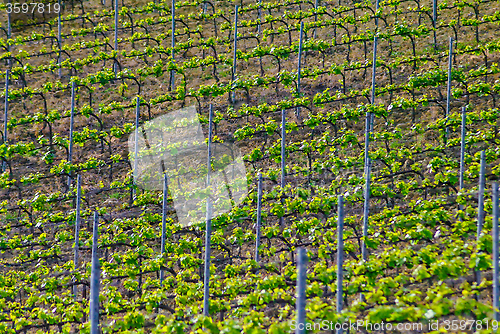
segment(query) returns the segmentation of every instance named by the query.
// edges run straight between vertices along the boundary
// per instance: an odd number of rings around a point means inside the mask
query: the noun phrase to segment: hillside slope
[[[493,332],[493,221],[492,184],[499,178],[500,142],[498,131],[500,79],[499,0],[438,2],[435,25],[431,1],[387,0],[379,3],[342,1],[240,1],[184,1],[175,4],[175,48],[172,44],[171,2],[120,1],[116,45],[113,2],[69,2],[62,11],[60,40],[56,13],[32,21],[14,15],[9,40],[6,4],[0,12],[0,80],[5,97],[5,80],[9,69],[7,128],[0,149],[5,171],[0,176],[0,333],[88,333],[93,213],[99,212],[98,255],[101,259],[99,321],[103,333],[291,333],[296,325],[297,248],[307,249],[306,320],[320,333],[335,332],[317,324],[364,321],[373,324],[423,323],[427,333],[437,329],[428,326],[438,320],[445,332]],[[165,251],[161,251],[163,192],[135,186],[128,139],[134,132],[138,96],[140,124],[184,107],[195,106],[207,138],[210,104],[213,108],[213,142],[236,145],[243,153],[249,194],[244,201],[211,221],[210,314],[203,317],[205,219],[180,224],[171,192],[166,206]],[[344,200],[342,312],[337,310],[338,196]],[[366,198],[365,128],[374,114],[368,149],[371,162],[370,199]],[[263,178],[259,261],[255,261],[259,172]],[[478,208],[481,151],[485,158],[484,212]],[[286,118],[284,186],[281,180],[282,112]],[[233,74],[235,4],[239,6],[235,69]],[[75,220],[81,216],[76,266],[74,255]],[[452,40],[450,95],[447,91],[450,36]],[[82,203],[77,211],[77,175],[81,177]],[[72,84],[74,88],[73,132],[70,137]],[[363,237],[363,212],[368,213],[367,237]],[[466,107],[466,128],[462,131],[462,107]],[[414,333],[418,330],[396,329],[387,332]],[[376,67],[373,62],[375,36],[377,40]],[[461,167],[462,133],[465,153]],[[362,256],[363,243],[367,246],[366,259]],[[300,86],[297,76],[300,50]],[[452,320],[459,320],[457,328],[451,328]],[[303,42],[299,44],[302,22]]]

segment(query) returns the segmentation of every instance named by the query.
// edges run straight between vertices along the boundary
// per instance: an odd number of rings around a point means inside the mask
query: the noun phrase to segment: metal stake
[[[69,143],[68,152],[68,162],[72,164],[73,143],[74,120],[75,98],[75,83],[73,80],[71,88],[71,103],[70,124]],[[68,176],[68,190],[70,189],[72,181],[71,170]]]
[[[297,319],[296,334],[302,334],[306,333],[305,328],[305,323],[306,313],[305,309],[306,303],[306,295],[307,273],[307,253],[305,248],[297,248],[297,255],[298,256],[297,263],[297,298],[296,305]]]
[[[447,91],[446,112],[446,125],[447,123],[450,109],[451,89],[451,73],[452,67],[453,47],[453,38],[449,37],[449,47],[448,66],[448,70]],[[445,142],[447,139],[449,130],[447,125],[446,127],[446,131]]]
[[[301,71],[301,61],[302,57],[303,41],[303,32],[304,24],[305,23],[301,22],[300,29],[299,47],[298,60],[297,81],[297,97],[300,97],[300,91]],[[300,107],[296,107],[296,115],[298,119],[300,116]]]
[[[343,239],[344,217],[344,204],[343,197],[341,194],[338,198],[338,222],[337,227],[338,231],[337,246],[337,290],[336,307],[337,313],[341,312],[343,308],[343,284],[342,286],[343,278],[343,260],[344,262],[343,254],[344,250],[343,245]],[[335,332],[338,334],[342,334],[344,330],[339,329]]]
[[[493,265],[494,269],[493,276],[493,298],[494,318],[496,321],[500,321],[500,314],[499,307],[500,309],[499,292],[499,228],[499,212],[498,183],[494,182],[492,191],[493,211]]]
[[[477,235],[477,241],[478,243],[482,232],[482,228],[484,220],[484,201],[485,179],[486,162],[485,155],[485,151],[482,151],[480,161],[479,187],[478,194],[478,212]],[[481,279],[481,272],[476,270],[476,281],[479,286]]]
[[[161,254],[163,258],[163,256],[165,252],[166,240],[165,241],[166,225],[166,213],[167,209],[168,189],[168,178],[166,173],[164,173],[163,182],[163,192],[162,213],[162,222],[161,243]],[[160,271],[160,284],[162,284],[164,279],[164,271],[162,268]]]
[[[235,16],[234,21],[235,19],[234,28],[234,36],[233,57],[233,63],[232,80],[233,84],[236,78],[236,67],[237,47],[237,34],[238,14],[238,5],[236,5],[235,8]],[[234,90],[232,90],[231,98],[231,102],[235,104],[235,94]]]
[[[90,315],[89,315],[91,326],[91,334],[99,334],[99,296],[100,274],[100,267],[98,253],[98,230],[99,216],[96,210],[94,212],[93,234],[92,255],[91,273],[91,277],[90,308]]]
[[[209,290],[210,272],[211,240],[211,230],[212,228],[211,223],[212,205],[210,197],[210,193],[207,199],[206,227],[205,242],[205,255],[204,278],[204,291],[203,308],[203,312],[204,316],[209,316]],[[212,133],[213,111],[212,103],[210,106],[209,125],[208,151],[207,172],[207,187],[210,187],[211,161],[211,151]]]
[[[77,191],[75,219],[75,224],[74,247],[74,268],[76,271],[79,266],[79,236],[81,216],[80,209],[81,211],[81,176],[79,173],[77,176]],[[77,294],[78,290],[76,284],[73,287],[73,293],[76,300]]]
[[[172,52],[171,50],[172,63],[175,59],[175,49],[174,51],[175,45],[175,0],[172,0],[172,4],[171,15],[172,15],[171,19],[172,23],[171,28],[172,32],[171,43]],[[170,73],[170,89],[173,90],[175,89],[175,71],[172,69]],[[205,11],[205,6],[204,8],[204,13]],[[203,5],[206,6],[206,4]]]

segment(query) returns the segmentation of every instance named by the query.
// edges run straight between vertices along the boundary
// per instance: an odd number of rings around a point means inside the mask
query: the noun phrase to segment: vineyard
[[[25,7],[10,0],[0,4],[0,101],[3,105],[0,153],[0,334],[57,333],[494,333],[500,319],[499,245],[500,113],[500,2],[496,0],[292,0],[274,1],[142,0],[60,1]],[[147,189],[138,182],[139,136],[152,121],[180,110],[194,110],[201,125],[202,163],[196,168],[209,188],[227,161],[219,153],[224,149],[242,153],[238,171],[243,173],[244,198],[221,200],[202,187],[183,195],[198,199],[199,211],[183,213],[176,203],[181,185],[170,170],[159,177],[156,189]],[[334,325],[360,322],[386,325],[385,329],[338,327]],[[171,143],[159,148],[166,157],[173,157],[179,148]],[[423,330],[395,329],[401,323],[423,323]]]

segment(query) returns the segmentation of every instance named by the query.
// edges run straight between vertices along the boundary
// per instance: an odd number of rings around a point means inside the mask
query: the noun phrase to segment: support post
[[[204,277],[204,291],[203,308],[203,312],[204,316],[209,316],[209,301],[210,297],[209,292],[210,270],[211,242],[211,230],[212,228],[211,223],[212,205],[210,197],[211,196],[210,192],[207,198],[206,224],[205,245]],[[212,103],[210,106],[209,125],[208,151],[207,170],[207,188],[210,188],[211,160],[211,151],[212,133],[213,111]]]
[[[366,239],[368,235],[368,224],[369,212],[370,194],[371,172],[371,168],[372,162],[370,158],[367,158],[365,169],[365,186],[364,197],[363,220],[363,237]],[[368,254],[365,240],[362,245],[362,257],[364,261],[368,261]]]
[[[75,83],[73,80],[71,87],[71,101],[70,122],[70,129],[69,138],[68,157],[68,162],[72,164],[73,143],[74,121],[75,98]],[[69,173],[67,182],[68,190],[68,192],[71,186],[72,180],[72,176],[70,171]]]
[[[171,46],[172,50],[171,53],[172,63],[175,59],[175,49],[174,51],[175,45],[175,0],[172,0],[171,19],[171,28],[172,32],[171,41]],[[172,69],[170,73],[170,90],[175,90],[175,70]],[[204,12],[205,14],[205,9],[206,3],[204,5]]]
[[[257,209],[257,215],[256,234],[256,238],[255,257],[255,261],[258,263],[260,260],[259,248],[260,248],[261,228],[261,224],[262,202],[262,185],[263,181],[262,177],[262,173],[259,173],[258,180],[258,188]]]
[[[132,193],[134,199],[136,195],[136,192],[135,187],[138,175],[138,148],[139,132],[139,128],[140,106],[140,98],[141,97],[137,96],[136,101],[135,123],[135,132],[134,153],[134,165],[133,178],[133,182]]]
[[[7,68],[6,73],[5,86],[4,107],[4,126],[3,141],[6,145],[7,144],[7,140],[8,136],[7,137],[8,129],[8,119],[9,99],[9,84],[10,72]],[[2,161],[2,172],[4,172],[6,168],[6,164],[5,161]]]
[[[114,0],[114,45],[114,49],[117,53],[118,49],[118,12],[119,14],[118,7],[118,0]],[[118,64],[116,60],[115,59],[114,67],[114,71],[115,77],[116,77],[118,69]]]
[[[11,23],[12,22],[11,17],[11,13],[7,13],[7,21],[8,19],[7,26],[7,51],[10,52],[11,52],[11,46],[9,40],[11,37],[12,32]],[[11,59],[10,56],[6,64],[9,66],[11,65]],[[11,4],[11,0],[8,0],[8,3]]]
[[[262,34],[261,33],[261,24],[260,19],[261,21],[261,17],[262,7],[261,9],[262,0],[259,0],[258,3],[259,4],[258,11],[258,22],[259,20],[258,27],[258,35]]]
[[[282,109],[282,113],[281,132],[281,185],[282,189],[285,187],[286,183],[286,146],[285,142],[286,136],[286,113],[285,109]],[[280,217],[280,224],[283,228],[284,224],[284,217]],[[282,198],[280,203],[284,204]]]
[[[81,176],[79,173],[77,176],[77,195],[76,200],[75,221],[75,225],[74,246],[74,268],[76,271],[79,266],[79,236],[81,217]],[[76,301],[77,295],[78,290],[76,285],[73,285],[73,294]]]
[[[499,233],[499,212],[498,183],[494,182],[492,191],[493,217],[493,268],[494,266],[493,275],[493,298],[494,320],[500,321],[500,314],[499,307],[500,309],[499,294]]]
[[[61,13],[62,9],[61,4],[61,0],[58,0],[59,9],[58,14],[58,46],[59,50],[58,57],[58,66],[59,64],[58,72],[58,76],[61,80],[62,75],[61,62],[62,41],[62,34],[61,17]]]
[[[344,259],[343,254],[344,250],[343,239],[344,217],[344,204],[343,197],[341,194],[338,198],[338,218],[337,227],[338,231],[337,246],[337,286],[336,307],[337,313],[341,312],[343,308],[343,265]],[[342,334],[344,330],[339,329],[335,332],[338,334]]]
[[[449,114],[450,110],[451,90],[451,72],[452,68],[453,46],[453,39],[451,36],[449,39],[449,45],[448,66],[448,70],[447,77],[448,75],[447,84],[447,91],[446,112],[446,127],[445,142],[447,141],[449,130],[447,124]]]
[[[99,296],[100,274],[100,267],[98,253],[98,230],[99,216],[97,212],[98,211],[94,211],[93,233],[92,256],[91,272],[91,276],[90,309],[90,315],[89,315],[91,326],[91,334],[99,334]]]
[[[437,39],[436,35],[437,23],[437,0],[433,0],[433,28],[434,45],[434,49],[437,49]]]
[[[302,51],[303,47],[303,33],[304,23],[302,22],[301,21],[300,28],[299,46],[298,59],[297,82],[297,97],[300,97],[300,93],[301,69]],[[296,107],[296,115],[298,119],[300,116],[300,107]]]
[[[307,273],[307,252],[305,248],[298,248],[297,251],[297,296],[296,307],[297,319],[296,334],[306,334],[305,328],[306,310],[305,312],[306,300],[306,295]]]
[[[479,242],[480,237],[482,233],[482,228],[484,220],[484,201],[485,179],[486,162],[485,155],[485,151],[481,151],[480,166],[479,183],[478,196],[478,211],[477,234],[477,242]],[[476,272],[476,281],[479,286],[481,279],[481,273],[478,269]]]
[[[161,254],[163,258],[163,256],[165,252],[166,241],[165,237],[166,229],[166,213],[167,209],[168,189],[168,178],[166,173],[164,173],[163,178],[163,192],[162,213],[162,221],[161,242]],[[164,279],[164,271],[162,268],[160,271],[160,284],[162,284]]]
[[[235,8],[235,12],[234,21],[235,19],[234,26],[234,38],[233,43],[234,41],[233,50],[233,63],[232,76],[232,80],[233,84],[236,79],[236,66],[237,58],[236,60],[237,54],[237,39],[238,39],[237,35],[238,15],[238,5],[236,5]],[[235,104],[235,93],[233,89],[231,92],[231,102]]]

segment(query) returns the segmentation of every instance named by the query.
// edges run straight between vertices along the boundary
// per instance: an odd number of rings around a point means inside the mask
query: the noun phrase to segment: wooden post
[[[341,194],[338,198],[338,220],[337,227],[338,231],[337,246],[337,286],[336,307],[337,313],[341,312],[343,308],[343,284],[342,286],[343,278],[343,265],[344,259],[343,254],[344,250],[343,239],[344,215],[344,204],[343,197]],[[336,334],[343,334],[343,329],[338,329]]]
[[[100,267],[98,253],[98,230],[99,216],[96,210],[94,212],[93,235],[92,254],[91,275],[91,279],[90,286],[91,284],[90,301],[90,315],[89,315],[91,326],[91,334],[99,334],[99,296],[100,274]]]
[[[209,194],[207,198],[206,226],[205,243],[204,280],[204,291],[203,308],[203,312],[204,316],[209,316],[209,301],[210,297],[209,292],[210,270],[210,266],[211,246],[211,224],[212,204],[210,198],[211,194]],[[210,186],[211,162],[211,151],[212,133],[213,111],[212,103],[210,106],[209,125],[208,151],[207,172],[207,188],[211,187]]]
[[[297,319],[296,334],[306,334],[305,328],[306,310],[305,312],[306,300],[306,295],[307,273],[307,252],[305,248],[298,248],[297,251],[297,296],[296,307]]]

